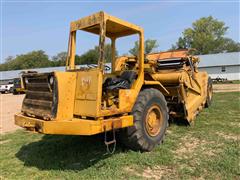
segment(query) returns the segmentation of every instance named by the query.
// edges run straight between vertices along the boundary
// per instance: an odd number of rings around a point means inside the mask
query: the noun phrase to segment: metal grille
[[[50,83],[50,78],[54,78],[52,73],[30,73],[32,74],[27,74],[23,76],[23,77],[25,84],[26,91],[26,95],[23,101],[22,110],[22,112],[28,116],[35,117],[46,120],[51,120],[54,116],[55,118],[56,110],[56,83],[54,79],[51,80],[53,80],[51,84]]]

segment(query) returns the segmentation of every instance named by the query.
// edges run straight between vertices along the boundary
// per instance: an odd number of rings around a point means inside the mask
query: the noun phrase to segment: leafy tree
[[[139,44],[138,40],[137,42],[136,40],[133,48],[129,50],[129,53],[135,56],[137,56],[138,52]]]
[[[0,71],[13,70],[23,69],[27,69],[43,67],[48,67],[52,65],[48,58],[48,54],[47,56],[44,51],[40,50],[36,51],[33,51],[26,54],[18,55],[17,55],[15,59],[11,59],[11,60],[4,63],[0,65]]]
[[[211,16],[207,17],[203,17],[193,23],[191,28],[186,28],[182,34],[182,37],[179,38],[176,44],[172,46],[172,49],[187,49],[192,48],[196,49],[195,54],[204,54],[225,52],[240,51],[239,44],[240,43],[236,43],[232,40],[224,37],[228,29],[224,22],[218,20],[213,18],[214,17]]]
[[[75,55],[75,64],[79,65],[84,63],[81,62],[81,57],[79,55]]]
[[[5,60],[5,62],[10,62],[15,59],[14,58],[13,56],[8,56]]]
[[[224,38],[224,42],[225,41],[222,48],[221,46],[220,49],[221,50],[228,52],[239,52],[240,50],[240,43],[236,43],[236,42],[229,38]]]
[[[66,64],[67,52],[61,52],[57,54],[57,55],[52,57],[53,65],[56,66],[64,66]]]
[[[152,52],[157,49],[159,45],[158,46],[157,40],[153,40],[149,39],[144,42],[145,48],[145,54],[148,54]]]
[[[106,62],[111,62],[112,58],[112,52],[111,45],[110,44],[106,44],[104,48],[105,48],[105,55],[104,53],[105,57]],[[118,54],[118,53],[116,50],[115,53],[116,57]]]
[[[23,69],[28,69],[45,67],[60,66],[64,66],[65,64],[66,59],[67,55],[67,52],[61,52],[56,55],[52,57],[52,60],[49,60],[48,54],[47,56],[44,51],[40,50],[36,51],[33,51],[25,54],[19,55],[18,54],[15,58],[11,56],[7,57],[5,62],[6,63],[0,64],[0,71],[14,70]],[[75,63],[78,64],[92,64],[97,63],[99,55],[98,48],[98,46],[96,46],[92,49],[91,49],[82,55],[81,56],[77,55],[75,57]],[[106,44],[105,49],[105,56],[106,62],[111,62],[111,46],[110,44]],[[117,57],[117,50],[116,52],[115,51]]]
[[[143,53],[148,54],[152,52],[157,48],[158,48],[159,44],[158,46],[157,40],[147,39],[144,43],[145,50],[144,50],[145,52]],[[135,56],[138,55],[139,47],[139,42],[137,41],[135,41],[135,44],[133,48],[129,50],[129,53]]]
[[[96,64],[98,60],[99,55],[98,51],[98,47],[96,45],[94,49],[91,49],[87,51],[87,52],[80,56],[80,60],[81,64]]]
[[[98,62],[99,54],[98,46],[93,47],[95,48],[89,50],[85,53],[83,54],[79,57],[76,56],[75,59],[76,64],[96,64]],[[111,46],[110,44],[106,44],[104,48],[105,48],[105,54],[104,54],[106,62],[111,62],[111,57],[112,53],[111,50]],[[118,52],[116,51],[115,53],[117,57]]]

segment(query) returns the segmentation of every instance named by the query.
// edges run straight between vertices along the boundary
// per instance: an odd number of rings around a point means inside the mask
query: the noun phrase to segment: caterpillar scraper
[[[212,97],[212,87],[211,80],[206,72],[199,72],[197,66],[199,60],[197,57],[189,55],[187,50],[180,50],[144,55],[144,32],[142,28],[102,12],[99,12],[87,17],[71,22],[66,68],[66,72],[36,73],[31,73],[23,74],[24,87],[26,90],[26,94],[22,106],[21,112],[15,115],[15,124],[28,130],[46,134],[79,135],[92,135],[100,133],[113,134],[113,140],[109,141],[105,139],[105,145],[116,144],[115,135],[115,131],[120,134],[122,142],[128,147],[137,151],[151,151],[154,147],[162,142],[168,125],[169,118],[184,119],[189,123],[193,122],[199,112],[205,107],[210,105]],[[77,31],[85,31],[99,36],[99,55],[97,64],[89,65],[83,69],[75,65],[76,43],[76,39]],[[116,48],[117,40],[129,35],[137,35],[139,44],[138,56],[129,56],[117,57],[115,52]],[[107,38],[111,40],[111,49],[112,53],[111,72],[105,71],[111,67],[107,67],[104,57],[104,45]]]

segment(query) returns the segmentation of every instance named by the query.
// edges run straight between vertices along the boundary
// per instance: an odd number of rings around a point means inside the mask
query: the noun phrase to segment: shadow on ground
[[[21,149],[17,152],[16,156],[19,160],[23,161],[25,166],[32,166],[42,170],[62,170],[66,169],[71,170],[82,170],[87,168],[93,165],[99,161],[107,158],[112,155],[106,153],[106,147],[104,144],[103,134],[100,135],[87,137],[79,136],[68,136],[50,135],[46,135],[39,141],[30,143],[21,147]],[[116,153],[121,152],[122,150],[121,146],[118,145]]]
[[[186,119],[178,118],[169,118],[169,122],[168,120],[170,126],[173,124],[175,124],[179,126],[190,126],[191,125]]]
[[[74,136],[52,135],[44,135],[40,141],[32,142],[26,145],[22,146],[15,156],[20,160],[23,161],[25,166],[36,167],[42,170],[81,170],[86,169],[90,167],[98,162],[102,160],[110,157],[112,155],[107,153],[105,144],[104,143],[104,135],[102,134],[92,136]],[[120,142],[118,137],[117,143],[117,147],[114,154],[125,151],[127,151],[130,149],[125,148]],[[179,121],[171,120],[169,125],[176,124],[180,126],[185,126],[187,125],[186,121]]]

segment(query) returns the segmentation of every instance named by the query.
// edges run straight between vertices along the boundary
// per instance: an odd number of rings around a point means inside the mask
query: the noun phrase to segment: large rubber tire
[[[167,103],[164,96],[160,91],[156,89],[151,88],[149,89],[145,89],[139,93],[139,95],[133,108],[132,113],[134,117],[134,125],[130,127],[126,128],[121,131],[121,139],[123,144],[132,150],[144,152],[147,151],[151,151],[154,147],[162,142],[165,135],[168,124],[168,119],[169,119]],[[162,117],[154,119],[159,119],[161,126],[157,123],[158,120],[154,122],[159,125],[157,132],[153,136],[150,132],[148,123],[150,116],[149,112],[152,113],[151,110],[158,115]],[[150,129],[153,130],[154,128]]]
[[[213,91],[212,81],[210,77],[208,79],[207,94],[207,96],[205,106],[206,108],[210,107],[211,103],[212,103]]]

